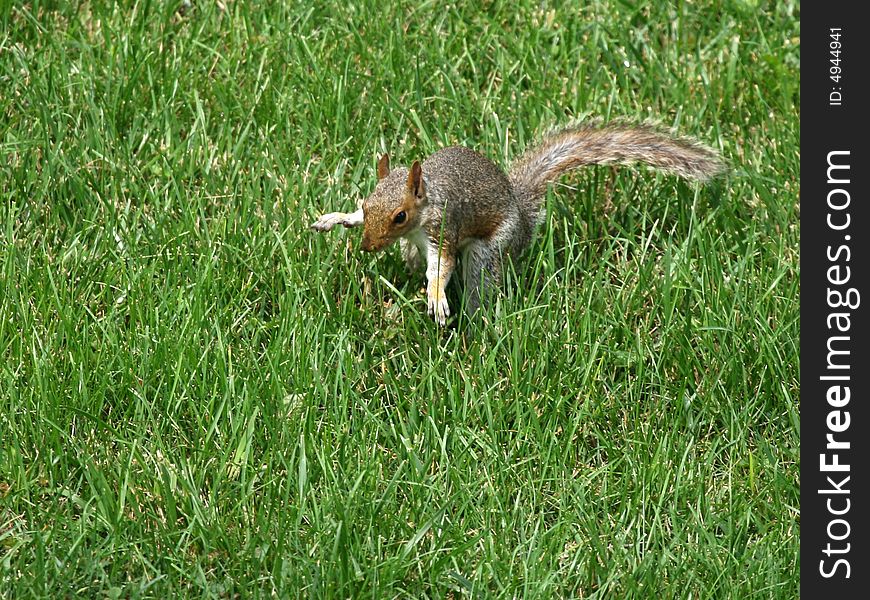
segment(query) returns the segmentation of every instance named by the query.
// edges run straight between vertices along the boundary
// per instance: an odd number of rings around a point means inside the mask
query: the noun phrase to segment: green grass
[[[476,3],[405,2],[225,3],[170,2],[0,3],[0,597],[367,597],[796,598],[799,572],[799,8],[792,2],[598,2],[547,7],[534,0]],[[505,165],[546,128],[586,115],[657,120],[720,149],[733,168],[728,180],[702,188],[641,169],[592,168],[569,176],[548,195],[548,221],[481,327],[461,317],[443,332],[426,316],[422,274],[405,275],[396,247],[377,257],[357,252],[358,231],[312,234],[306,227],[320,212],[349,209],[373,187],[376,156],[387,149],[405,165],[450,143],[469,144]]]

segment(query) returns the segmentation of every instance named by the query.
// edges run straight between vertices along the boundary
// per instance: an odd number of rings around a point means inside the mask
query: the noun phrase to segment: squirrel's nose
[[[365,252],[370,252],[374,250],[373,244],[372,243],[370,239],[366,237],[363,237],[361,244],[361,250]]]

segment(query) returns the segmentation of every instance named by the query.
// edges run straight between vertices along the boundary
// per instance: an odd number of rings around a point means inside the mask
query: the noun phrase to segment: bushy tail
[[[527,208],[529,214],[537,215],[548,183],[556,179],[567,170],[591,164],[625,164],[639,162],[660,170],[690,179],[705,181],[724,172],[726,167],[718,153],[694,140],[678,136],[649,124],[634,124],[623,122],[613,122],[603,125],[598,122],[566,127],[549,135],[537,146],[526,152],[510,169],[509,176],[518,200]]]

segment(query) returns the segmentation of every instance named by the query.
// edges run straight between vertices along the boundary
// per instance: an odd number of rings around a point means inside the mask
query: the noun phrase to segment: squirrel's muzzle
[[[368,236],[364,235],[361,242],[361,250],[365,252],[371,252],[379,250],[380,246],[376,243],[371,240]]]

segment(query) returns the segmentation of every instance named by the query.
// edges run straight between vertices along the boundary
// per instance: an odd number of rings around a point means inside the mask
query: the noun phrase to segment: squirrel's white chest
[[[432,244],[423,229],[418,227],[404,236],[407,240],[417,248],[421,256],[427,256],[432,248]]]

